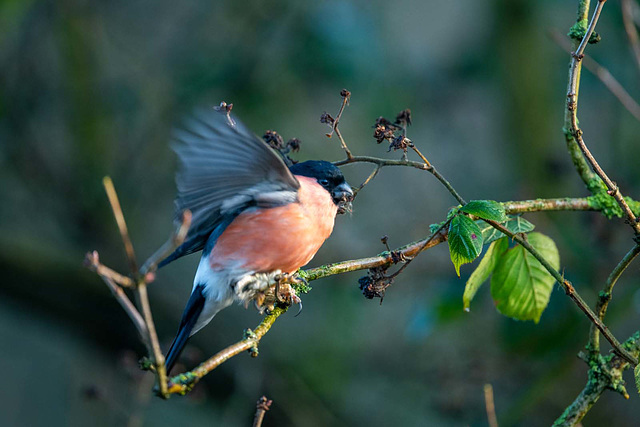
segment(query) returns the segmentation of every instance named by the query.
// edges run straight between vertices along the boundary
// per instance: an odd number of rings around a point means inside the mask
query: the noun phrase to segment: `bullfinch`
[[[227,113],[216,111],[201,111],[186,121],[184,127],[174,132],[174,147],[179,159],[177,178],[176,218],[181,218],[185,209],[192,212],[191,226],[182,245],[160,263],[161,267],[178,258],[202,250],[202,254],[187,304],[177,334],[166,356],[167,373],[171,370],[189,338],[210,322],[217,312],[236,301],[245,304],[266,288],[276,275],[283,273],[291,274],[309,262],[332,232],[336,215],[350,210],[353,192],[339,169],[328,161],[307,161],[287,167],[281,155]]]

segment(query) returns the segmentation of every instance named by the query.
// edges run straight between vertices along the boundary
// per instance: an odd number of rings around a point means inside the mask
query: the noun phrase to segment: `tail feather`
[[[165,367],[168,374],[175,364],[178,358],[184,349],[194,327],[198,321],[200,315],[204,307],[205,302],[205,298],[203,294],[204,285],[197,285],[193,290],[184,311],[178,332],[171,345],[166,357]]]

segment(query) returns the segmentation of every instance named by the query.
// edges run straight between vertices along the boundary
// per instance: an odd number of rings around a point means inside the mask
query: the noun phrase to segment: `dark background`
[[[0,1],[0,358],[3,384],[0,390],[1,425],[101,426],[124,425],[249,425],[256,401],[263,393],[275,401],[264,425],[487,425],[482,384],[492,383],[500,425],[549,425],[575,397],[586,383],[586,367],[575,355],[585,345],[590,323],[557,288],[538,325],[510,320],[496,312],[485,284],[467,314],[462,311],[462,288],[474,266],[465,266],[457,279],[445,244],[423,254],[389,290],[383,304],[363,298],[357,286],[358,272],[313,282],[302,315],[285,314],[261,343],[257,360],[241,354],[210,374],[189,396],[162,401],[150,395],[152,376],[138,372],[135,361],[144,351],[130,322],[99,278],[82,267],[84,252],[97,248],[104,263],[126,272],[126,259],[100,180],[108,174],[114,179],[139,257],[143,260],[165,240],[172,228],[175,159],[169,145],[171,127],[196,106],[233,102],[236,114],[259,135],[269,128],[304,141],[298,159],[344,157],[335,139],[328,140],[318,116],[325,110],[336,113],[342,87],[354,93],[340,128],[355,153],[399,158],[374,142],[371,126],[376,117],[412,108],[414,123],[407,134],[466,199],[514,200],[541,197],[583,196],[587,194],[571,164],[562,135],[568,56],[547,37],[550,30],[565,33],[574,22],[577,1],[525,0],[386,1],[128,1]],[[407,168],[388,168],[359,196],[352,215],[338,218],[334,234],[310,265],[373,255],[383,250],[379,237],[387,233],[392,248],[427,235],[429,224],[441,221],[455,201],[431,175]],[[610,270],[631,246],[630,234],[620,219],[608,221],[598,213],[534,213],[525,216],[558,243],[565,274],[591,305]],[[640,126],[597,79],[583,72],[579,114],[587,143],[625,193],[640,198],[637,146]],[[191,256],[164,268],[149,291],[163,348],[171,341],[190,290],[198,256]],[[617,76],[633,96],[640,95],[640,82],[623,29],[619,1],[608,1],[598,28],[604,41],[586,50]],[[222,312],[193,341],[186,355],[190,367],[241,337],[243,329],[257,325],[260,316],[235,305]],[[637,330],[640,318],[637,265],[632,265],[616,288],[607,323],[621,341]],[[631,425],[639,418],[639,400],[628,371],[630,401],[608,391],[587,417],[584,425]],[[348,180],[357,185],[370,170],[366,165],[344,167]]]

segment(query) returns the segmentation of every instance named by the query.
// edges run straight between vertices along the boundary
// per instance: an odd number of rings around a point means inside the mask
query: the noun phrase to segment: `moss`
[[[608,194],[606,185],[604,183],[598,176],[588,182],[587,187],[592,194],[588,199],[589,206],[594,209],[602,212],[606,217],[610,219],[613,217],[623,217],[624,213],[615,198]],[[634,200],[628,197],[623,197],[632,211],[636,216],[640,215],[640,202]]]
[[[615,199],[607,193],[607,188],[603,181],[598,176],[589,181],[587,185],[588,190],[591,192],[592,196],[588,197],[589,206],[602,212],[606,217],[610,219],[615,216],[618,217],[623,217],[623,212]]]
[[[584,38],[585,34],[588,27],[588,19],[583,19],[576,22],[570,29],[568,33],[569,37],[575,40],[580,41]]]

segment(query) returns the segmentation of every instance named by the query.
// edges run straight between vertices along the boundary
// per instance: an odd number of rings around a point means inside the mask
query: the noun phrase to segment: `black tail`
[[[170,372],[184,348],[199,317],[204,307],[205,299],[203,294],[204,286],[198,284],[193,290],[184,311],[178,332],[171,345],[166,357],[166,361],[165,365],[167,374]]]

